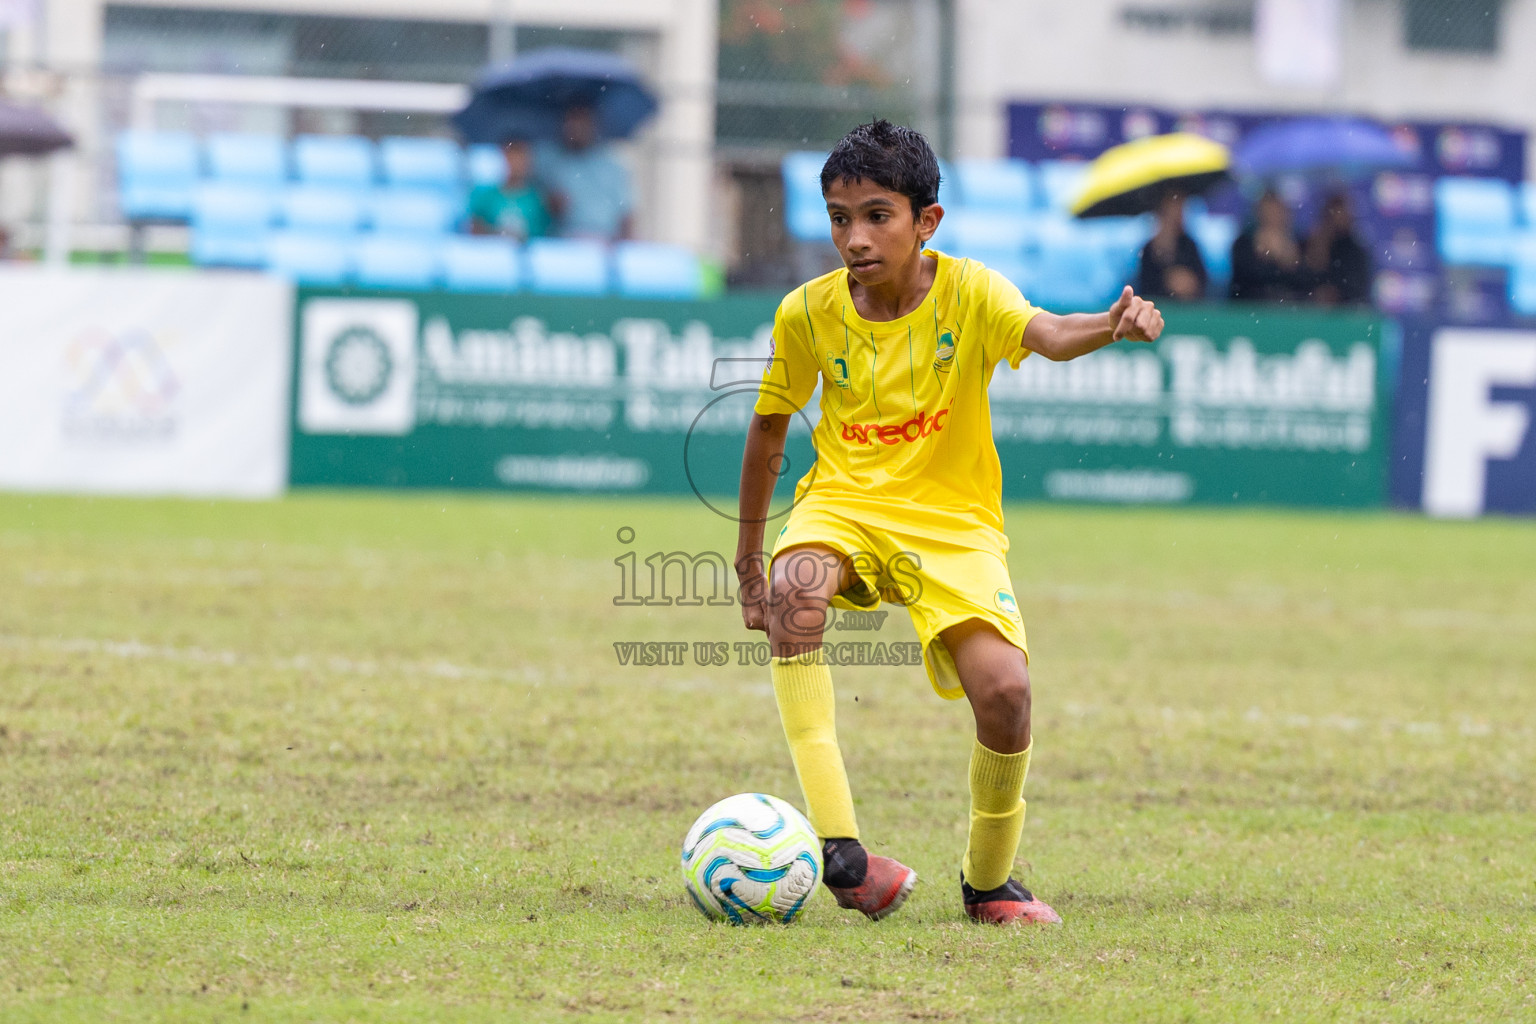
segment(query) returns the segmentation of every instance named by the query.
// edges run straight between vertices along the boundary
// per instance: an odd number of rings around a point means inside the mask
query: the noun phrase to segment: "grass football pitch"
[[[622,556],[655,552],[733,550],[733,525],[693,502],[309,494],[256,504],[0,497],[0,1020],[935,1021],[1536,1020],[1536,522],[1440,523],[1383,515],[1010,508],[1011,568],[1033,651],[1036,746],[1018,875],[1066,918],[1064,928],[999,931],[961,917],[956,872],[964,841],[969,709],[934,697],[920,667],[838,668],[840,730],[866,842],[915,866],[922,880],[904,911],[879,925],[839,911],[822,892],[793,927],[740,929],[705,923],[683,895],[676,850],[687,825],[713,800],[747,789],[799,799],[763,667],[736,664],[620,665],[614,643],[747,640],[734,607],[616,607]],[[896,608],[878,632],[837,633],[836,640],[912,641],[904,611]]]

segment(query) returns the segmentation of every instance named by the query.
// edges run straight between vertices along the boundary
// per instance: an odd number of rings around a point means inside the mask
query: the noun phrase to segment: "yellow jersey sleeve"
[[[755,411],[763,416],[799,412],[813,396],[818,380],[819,366],[810,341],[806,315],[800,311],[801,296],[798,290],[785,298],[776,312],[770,350],[760,386]]]
[[[1024,330],[1040,309],[1031,304],[1014,284],[998,272],[973,262],[971,273],[967,274],[961,287],[967,293],[963,297],[963,307],[973,310],[980,318],[984,350],[989,366],[1005,360],[1015,369],[1032,351],[1023,345]]]

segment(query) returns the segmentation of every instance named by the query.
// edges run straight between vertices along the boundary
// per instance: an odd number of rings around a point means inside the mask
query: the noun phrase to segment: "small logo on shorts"
[[[1019,610],[1013,595],[1004,589],[999,589],[994,596],[994,601],[998,609],[1011,617],[1017,619],[1021,618]]]

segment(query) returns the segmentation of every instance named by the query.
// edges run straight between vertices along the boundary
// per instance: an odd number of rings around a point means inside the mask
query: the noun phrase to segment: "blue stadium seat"
[[[279,136],[241,133],[215,133],[207,138],[205,146],[209,173],[212,178],[223,181],[263,185],[274,188],[284,183],[287,178],[285,143]]]
[[[248,268],[260,268],[266,266],[269,247],[267,232],[233,231],[214,229],[197,229],[192,232],[189,251],[189,256],[193,263],[200,266]]]
[[[389,185],[436,189],[446,191],[455,190],[460,186],[463,174],[463,154],[458,145],[449,139],[416,137],[387,137],[380,141],[380,159],[384,179]]]
[[[265,229],[272,223],[275,210],[275,199],[273,191],[256,185],[211,181],[198,185],[194,194],[192,224],[195,229],[205,228],[224,229],[236,228]]]
[[[820,172],[827,157],[826,153],[798,151],[784,156],[781,166],[785,196],[785,209],[786,225],[792,238],[801,241],[827,241],[829,237],[829,226],[825,203],[820,186]]]
[[[1028,210],[1036,204],[1036,190],[1034,168],[1026,161],[1011,159],[994,160],[963,160],[956,163],[956,183],[960,201],[966,208],[977,209]]]
[[[1034,287],[1038,301],[1070,309],[1091,309],[1106,305],[1124,284],[1123,270],[1105,253],[1102,241],[1083,229],[1083,224],[1061,214],[1041,218],[1036,224],[1034,254],[1038,260]]]
[[[253,267],[264,265],[268,233],[274,211],[273,194],[260,186],[222,182],[205,182],[197,187],[193,197],[191,255],[196,264]]]
[[[486,236],[451,236],[442,244],[441,255],[444,286],[449,290],[465,292],[513,292],[519,287],[522,277],[519,245],[509,239]]]
[[[1033,221],[1032,215],[1022,211],[982,210],[967,206],[962,206],[946,212],[936,237],[953,248],[946,249],[944,243],[935,246],[956,256],[971,256],[976,252],[1007,253],[1019,258],[1030,239]]]
[[[1509,279],[1509,303],[1513,311],[1524,316],[1536,316],[1536,264],[1518,263],[1512,267]]]
[[[1526,181],[1519,186],[1517,197],[1522,221],[1527,228],[1536,228],[1536,182]]]
[[[356,283],[366,287],[425,290],[434,287],[439,277],[439,240],[418,235],[371,234],[358,237],[352,252],[352,269]]]
[[[425,188],[383,188],[370,195],[371,222],[375,230],[382,232],[428,234],[440,234],[450,230],[462,212],[461,204],[454,203],[444,192]]]
[[[506,178],[506,166],[505,159],[500,148],[490,144],[476,144],[468,147],[465,157],[467,175],[470,185],[500,185]]]
[[[1508,264],[1515,225],[1515,196],[1513,188],[1505,181],[1490,178],[1446,177],[1438,180],[1434,185],[1437,225],[1437,243],[1441,258],[1448,264],[1498,266]]]
[[[1080,161],[1046,161],[1038,165],[1040,204],[1046,209],[1058,212],[1066,212],[1080,193],[1088,171],[1088,164]]]
[[[1097,246],[1110,273],[1117,279],[1123,282],[1135,274],[1141,249],[1154,230],[1154,226],[1150,218],[1132,217],[1105,217],[1074,221],[1076,228],[1090,244]]]
[[[1186,229],[1197,243],[1211,280],[1224,284],[1230,280],[1232,264],[1231,256],[1232,246],[1241,230],[1238,220],[1235,216],[1208,214],[1189,218]]]
[[[956,182],[956,172],[953,166],[947,161],[942,158],[938,160],[940,171],[940,185],[937,199],[940,205],[946,209],[959,204],[961,200]]]
[[[688,299],[701,297],[703,287],[702,269],[695,254],[684,247],[644,242],[623,242],[614,247],[615,280],[619,294],[635,297]]]
[[[280,194],[279,201],[282,223],[293,229],[350,233],[358,228],[363,220],[365,195],[344,188],[308,185],[290,186]]]
[[[130,131],[118,135],[116,149],[120,206],[124,216],[131,220],[160,219],[186,219],[191,213],[193,187],[200,176],[197,143],[192,134],[180,132],[163,133]]]
[[[371,140],[358,136],[304,135],[296,138],[293,145],[293,156],[297,179],[305,183],[360,188],[370,187],[374,180],[375,147]]]
[[[340,234],[324,232],[284,230],[274,232],[269,236],[266,263],[267,269],[305,284],[340,284],[346,282],[351,266],[349,237]]]
[[[609,284],[608,251],[601,242],[577,239],[539,238],[529,242],[526,248],[529,287],[535,291],[557,294],[598,295],[607,292]]]

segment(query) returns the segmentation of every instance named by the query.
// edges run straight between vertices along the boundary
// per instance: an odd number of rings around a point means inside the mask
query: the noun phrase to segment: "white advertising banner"
[[[261,498],[281,494],[287,485],[293,286],[261,275],[115,269],[77,270],[0,267],[0,488],[37,491]]]

